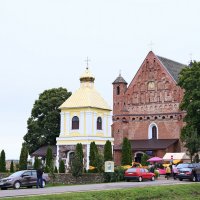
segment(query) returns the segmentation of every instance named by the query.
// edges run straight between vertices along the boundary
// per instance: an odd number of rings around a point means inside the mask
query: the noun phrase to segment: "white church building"
[[[85,72],[81,75],[80,80],[80,88],[76,91],[60,106],[61,112],[61,122],[60,126],[61,128],[59,137],[57,137],[57,149],[56,166],[58,167],[61,159],[64,160],[67,170],[69,168],[74,155],[75,150],[77,142],[83,144],[84,160],[84,166],[88,171],[89,167],[89,163],[90,143],[94,141],[101,152],[102,152],[105,144],[108,139],[113,146],[114,137],[112,139],[111,131],[112,117],[111,110],[107,103],[101,96],[94,86],[94,82],[95,78],[92,74],[88,68],[86,68]]]

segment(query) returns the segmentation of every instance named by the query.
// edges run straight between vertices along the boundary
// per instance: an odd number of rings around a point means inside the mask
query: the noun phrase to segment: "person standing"
[[[171,173],[171,169],[170,166],[167,166],[166,169],[166,175],[167,181],[169,178]]]
[[[177,177],[178,170],[176,166],[177,165],[172,165],[172,171],[174,180],[176,180],[176,175]]]
[[[37,168],[37,186],[35,187],[40,188],[38,187],[43,188],[43,180],[42,176],[43,174],[43,170],[41,166],[38,170]]]

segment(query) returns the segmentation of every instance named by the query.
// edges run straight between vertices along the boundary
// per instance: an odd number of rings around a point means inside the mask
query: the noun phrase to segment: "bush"
[[[119,166],[115,168],[114,171],[115,172],[105,172],[104,175],[104,182],[114,182],[123,181],[124,179],[124,175],[125,169],[123,167]]]
[[[158,170],[154,170],[155,178],[158,178],[159,177],[159,173]]]

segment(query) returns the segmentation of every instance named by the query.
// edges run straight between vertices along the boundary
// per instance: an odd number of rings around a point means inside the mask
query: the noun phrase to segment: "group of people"
[[[165,167],[165,171],[166,175],[165,178],[168,179],[169,179],[170,176],[173,176],[174,179],[176,179],[176,176],[178,171],[176,167],[176,165],[168,165]],[[150,165],[149,167],[149,171],[154,173],[154,171],[159,169],[160,168],[164,166],[158,166],[162,164],[158,164],[156,165]]]

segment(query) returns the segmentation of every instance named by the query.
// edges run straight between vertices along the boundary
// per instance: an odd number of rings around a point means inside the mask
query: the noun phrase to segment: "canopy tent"
[[[181,152],[179,153],[166,153],[163,158],[163,161],[172,161],[173,159],[173,161],[177,160],[181,161],[185,160],[186,161],[190,161],[190,159],[188,155],[185,154],[187,153]]]

